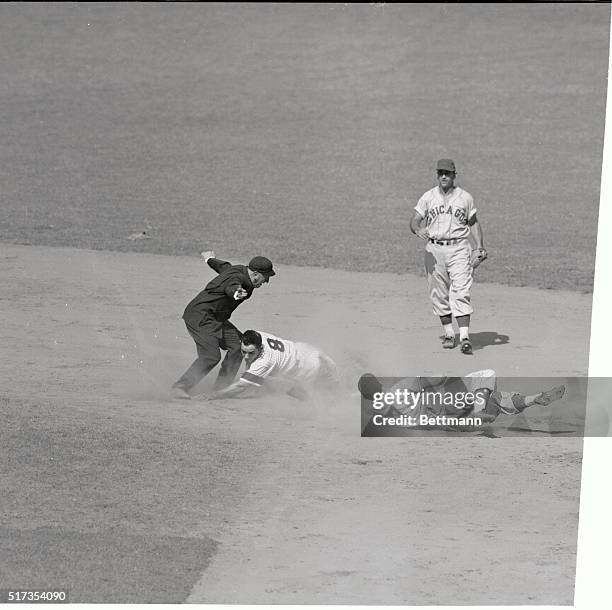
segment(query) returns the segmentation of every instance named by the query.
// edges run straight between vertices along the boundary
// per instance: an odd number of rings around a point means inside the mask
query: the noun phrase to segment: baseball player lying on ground
[[[282,388],[288,394],[299,399],[306,399],[314,386],[325,389],[332,389],[338,386],[338,377],[335,363],[331,358],[316,348],[308,344],[286,340],[270,334],[247,329],[243,334],[240,348],[246,367],[240,378],[229,386],[201,398],[209,400],[251,396],[259,392],[262,388],[277,389]]]
[[[378,412],[385,417],[396,417],[404,415],[415,416],[419,421],[421,414],[434,418],[440,416],[456,418],[469,417],[480,418],[483,425],[490,424],[501,414],[516,415],[528,408],[536,405],[547,406],[563,397],[565,393],[565,385],[560,385],[533,395],[527,395],[514,391],[500,391],[497,387],[496,373],[491,368],[470,373],[464,377],[411,377],[403,379],[387,390],[383,390],[382,384],[374,375],[366,374],[360,378],[358,386],[361,394],[368,401],[377,401]],[[393,400],[381,401],[384,395],[397,397]],[[473,430],[472,425],[465,429]]]

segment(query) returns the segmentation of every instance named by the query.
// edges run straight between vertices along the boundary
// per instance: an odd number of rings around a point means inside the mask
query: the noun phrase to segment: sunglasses
[[[454,171],[446,170],[437,170],[437,175],[440,176],[446,175],[451,176],[452,176],[456,173]]]

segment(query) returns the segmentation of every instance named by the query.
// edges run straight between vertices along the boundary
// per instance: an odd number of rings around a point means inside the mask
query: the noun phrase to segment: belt
[[[463,240],[462,239],[454,238],[456,239],[444,240],[438,240],[430,238],[429,241],[432,243],[439,245],[453,245],[458,243]]]

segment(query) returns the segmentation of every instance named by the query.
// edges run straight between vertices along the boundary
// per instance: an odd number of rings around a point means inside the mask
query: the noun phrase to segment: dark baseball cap
[[[247,266],[252,270],[260,273],[269,279],[270,277],[275,275],[272,262],[268,258],[261,256],[253,257]]]
[[[449,159],[440,159],[437,163],[436,169],[438,170],[442,170],[456,172],[455,164],[454,164],[453,160]]]

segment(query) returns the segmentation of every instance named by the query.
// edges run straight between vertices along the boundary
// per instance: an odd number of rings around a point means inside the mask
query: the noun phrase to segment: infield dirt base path
[[[179,601],[206,603],[361,604],[572,604],[575,565],[582,440],[567,438],[359,438],[359,401],[305,404],[279,399],[209,403],[169,401],[169,386],[191,362],[196,352],[179,318],[185,305],[213,275],[200,259],[2,244],[0,269],[3,291],[0,306],[5,330],[0,359],[5,409],[19,422],[15,434],[25,434],[40,416],[53,423],[74,421],[83,430],[156,435],[180,454],[177,464],[157,457],[153,467],[146,458],[133,473],[129,492],[97,513],[88,512],[90,488],[87,447],[81,447],[80,468],[59,474],[75,480],[72,499],[52,490],[52,480],[26,482],[44,486],[45,494],[26,494],[20,486],[29,475],[25,456],[19,468],[2,474],[13,493],[5,506],[6,526],[24,532],[47,526],[103,535],[117,528],[145,537],[168,536],[214,541],[214,556],[181,592]],[[425,373],[463,374],[481,368],[494,368],[500,376],[566,376],[587,374],[591,295],[479,284],[474,287],[473,357],[440,349],[439,326],[427,301],[424,277],[355,273],[278,265],[278,276],[235,313],[233,320],[241,330],[250,327],[318,345],[336,359],[348,388],[365,370],[389,376]],[[105,581],[105,562],[73,585],[83,601],[122,601],[103,594],[88,600],[86,582]],[[111,477],[115,460],[127,468],[119,451],[106,457],[108,478],[95,484],[96,497],[111,497],[119,482]],[[171,497],[163,491],[173,482],[182,489]],[[55,513],[41,510],[44,504],[55,506]],[[38,449],[23,445],[24,456]],[[120,520],[112,507],[121,506]]]

